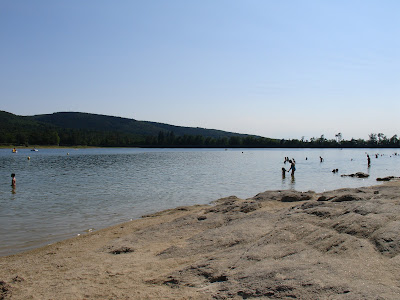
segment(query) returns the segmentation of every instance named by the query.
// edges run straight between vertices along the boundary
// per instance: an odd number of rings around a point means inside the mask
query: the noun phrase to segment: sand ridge
[[[400,183],[396,181],[377,186],[352,189],[343,189],[321,193],[286,191],[268,191],[247,199],[240,199],[234,196],[220,199],[211,204],[177,208],[146,216],[141,219],[118,225],[21,254],[0,258],[0,299],[243,299],[247,298],[280,299],[400,299]]]

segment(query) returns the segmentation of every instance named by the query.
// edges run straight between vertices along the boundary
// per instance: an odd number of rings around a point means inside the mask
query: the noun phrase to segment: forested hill
[[[220,147],[242,145],[244,140],[252,144],[260,139],[271,140],[254,136],[211,129],[175,126],[167,124],[102,115],[76,112],[66,112],[29,116],[20,116],[0,110],[0,144],[7,145],[61,145],[114,146],[180,146],[184,147],[197,146],[222,146]]]
[[[173,132],[175,136],[192,135],[194,136],[199,135],[207,137],[217,138],[235,136],[248,136],[248,135],[229,132],[219,130],[199,128],[177,126],[160,123],[145,121],[139,121],[132,119],[110,116],[94,114],[74,112],[59,112],[57,113],[31,116],[26,118],[39,122],[53,125],[62,128],[79,129],[99,131],[104,131],[126,133],[145,136],[156,136],[161,132]]]
[[[369,133],[369,140],[358,139],[344,140],[341,133],[335,135],[336,139],[326,139],[324,135],[309,140],[299,139],[288,140],[282,139],[275,139],[210,129],[177,126],[147,121],[139,121],[132,119],[94,114],[73,112],[64,112],[31,116],[20,116],[0,110],[0,145],[12,145],[19,146],[40,145],[83,146],[122,147],[273,147],[296,148],[306,147],[331,148],[391,147],[400,149],[400,140],[396,134],[389,138],[382,133]]]

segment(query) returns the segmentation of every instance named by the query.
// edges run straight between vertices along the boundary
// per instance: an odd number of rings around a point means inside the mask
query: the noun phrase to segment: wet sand
[[[27,252],[0,258],[0,299],[242,299],[246,298],[281,299],[400,299],[400,181],[392,181],[376,186],[352,189],[342,189],[322,193],[283,191],[268,191],[247,199],[239,199],[234,196],[220,199],[209,205],[182,207],[146,216],[141,219],[118,225]]]

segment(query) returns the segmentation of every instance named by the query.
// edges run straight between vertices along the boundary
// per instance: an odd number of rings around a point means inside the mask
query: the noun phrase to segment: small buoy
[[[69,155],[69,153],[66,154]]]
[[[28,155],[27,159],[30,160],[30,157]]]

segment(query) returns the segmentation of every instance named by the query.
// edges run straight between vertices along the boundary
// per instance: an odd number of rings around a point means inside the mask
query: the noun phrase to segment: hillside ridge
[[[68,146],[81,145],[85,146],[160,147],[170,147],[174,146],[181,147],[220,147],[241,145],[245,139],[249,142],[263,138],[258,136],[237,133],[214,129],[209,129],[198,127],[186,127],[150,121],[142,121],[121,117],[79,112],[59,112],[48,114],[41,114],[29,116],[20,116],[4,111],[0,111],[0,144],[7,145],[57,145]]]

